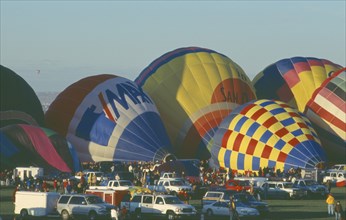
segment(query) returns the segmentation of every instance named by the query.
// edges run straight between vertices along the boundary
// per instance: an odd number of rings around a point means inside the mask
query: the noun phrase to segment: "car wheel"
[[[175,218],[175,213],[172,211],[168,211],[167,214],[167,219],[170,220],[174,220]]]
[[[89,220],[96,220],[97,218],[97,213],[94,211],[92,211],[90,212],[88,218],[89,216]]]
[[[136,209],[135,212],[135,219],[142,219],[141,210],[140,209]]]
[[[70,216],[69,217],[69,212],[67,210],[63,210],[61,213],[61,216],[63,220],[68,220]]]
[[[22,209],[20,212],[20,215],[21,219],[24,219],[28,217],[28,211],[26,209]]]
[[[213,216],[213,211],[210,209],[208,209],[207,212],[207,216],[209,217]]]

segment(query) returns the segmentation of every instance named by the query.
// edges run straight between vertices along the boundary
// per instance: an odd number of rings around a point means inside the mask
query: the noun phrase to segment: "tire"
[[[139,219],[138,220],[142,219],[141,210],[140,209],[136,209],[135,212],[135,219]]]
[[[26,209],[22,209],[20,212],[20,218],[22,219],[26,219],[28,216],[28,211]]]
[[[88,217],[89,220],[96,220],[97,218],[97,213],[94,211],[90,211]]]
[[[213,215],[213,211],[210,209],[208,209],[206,213],[206,214],[208,217],[212,217]]]
[[[68,220],[70,217],[69,212],[66,210],[62,210],[61,214],[61,218],[64,220]]]
[[[167,211],[167,214],[166,215],[168,220],[174,220],[175,218],[175,213],[172,211]]]

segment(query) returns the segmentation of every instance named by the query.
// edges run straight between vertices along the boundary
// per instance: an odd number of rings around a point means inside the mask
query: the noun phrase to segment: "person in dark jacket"
[[[334,211],[335,211],[335,220],[341,220],[345,217],[342,215],[344,215],[342,206],[340,202],[341,201],[337,201],[337,203],[336,203]]]

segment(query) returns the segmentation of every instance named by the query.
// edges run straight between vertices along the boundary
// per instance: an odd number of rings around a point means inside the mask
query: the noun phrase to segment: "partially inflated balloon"
[[[37,96],[34,91],[28,83],[21,77],[11,70],[1,65],[0,66],[0,104],[0,127],[8,125],[20,123],[36,125],[43,125],[44,121],[44,115],[43,111],[42,106]]]
[[[52,170],[56,169],[65,172],[73,172],[81,170],[79,160],[76,152],[74,148],[64,137],[49,129],[25,124],[14,124],[0,128],[0,135],[1,141],[0,146],[1,166],[8,168],[14,168],[18,166],[37,166],[42,167],[48,170]]]
[[[138,87],[134,82],[124,78],[113,75],[104,74],[85,78],[71,85],[61,93],[56,98],[46,113],[46,122],[48,126],[66,136],[69,141],[75,146],[81,161],[101,161],[124,160],[140,160],[145,161],[156,160],[160,160],[167,156],[171,150],[170,144],[159,114],[151,98]]]
[[[152,62],[148,67],[143,70],[135,81],[145,91],[152,97],[157,106],[177,156],[180,158],[189,158],[206,159],[210,158],[210,153],[207,148],[211,141],[214,133],[221,122],[234,108],[240,105],[256,98],[254,92],[251,82],[245,73],[237,64],[227,57],[212,50],[195,47],[181,48],[167,53]]]
[[[220,167],[231,168],[232,170],[249,171],[258,171],[260,167],[274,167],[281,170],[281,171],[299,167],[304,168],[312,168],[326,162],[326,157],[316,133],[313,129],[308,119],[301,113],[281,101],[262,100],[252,101],[239,107],[231,113],[228,117],[224,119],[214,137],[214,142],[212,148],[212,158]]]
[[[329,75],[333,71],[341,69],[340,65],[335,64],[328,60],[309,57],[294,57],[287,59],[283,59],[275,63],[270,65],[266,68],[253,79],[253,84],[255,88],[258,99],[271,99],[283,101],[294,107],[298,108],[299,111],[303,112],[307,103],[310,99],[313,93],[323,82]]]
[[[343,68],[335,73],[323,83],[321,87],[317,89],[308,103],[306,108],[305,113],[315,126],[322,143],[326,150],[328,158],[334,162],[342,163],[346,163],[346,68]]]

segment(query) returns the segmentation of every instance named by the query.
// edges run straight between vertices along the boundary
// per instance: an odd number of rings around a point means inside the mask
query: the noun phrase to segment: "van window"
[[[61,196],[58,203],[63,204],[67,204],[68,200],[69,200],[70,196]]]
[[[275,188],[276,186],[276,184],[274,183],[269,183],[268,186],[269,184],[269,188]]]
[[[132,202],[136,202],[140,203],[141,201],[141,196],[134,196],[132,200],[130,201]]]
[[[143,201],[143,203],[147,203],[151,204],[152,202],[153,197],[151,196],[144,196]]]
[[[161,197],[157,197],[156,202],[154,203],[159,204],[161,201],[163,204],[163,199]]]
[[[75,197],[72,197],[69,204],[82,204],[84,201],[85,203],[85,201],[84,197],[79,197],[73,196]]]

